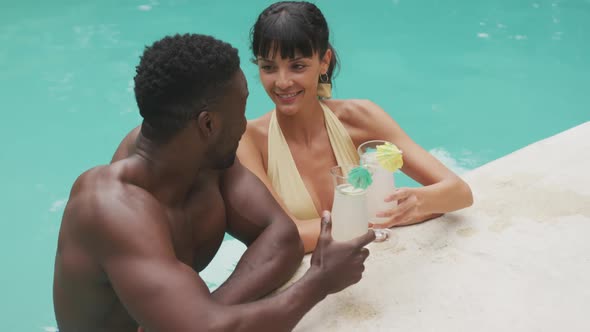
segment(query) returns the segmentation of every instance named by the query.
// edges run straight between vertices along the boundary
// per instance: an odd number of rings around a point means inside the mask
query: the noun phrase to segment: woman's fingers
[[[408,188],[399,188],[394,191],[394,193],[388,196],[383,200],[386,202],[390,202],[402,200],[407,199],[412,193],[410,189]]]
[[[392,209],[378,213],[376,217],[385,218],[389,218],[388,222],[377,224],[372,224],[372,228],[387,228],[392,227],[397,225],[401,225],[409,223],[413,220],[413,216],[417,210],[417,200],[414,196],[410,196],[397,206]]]

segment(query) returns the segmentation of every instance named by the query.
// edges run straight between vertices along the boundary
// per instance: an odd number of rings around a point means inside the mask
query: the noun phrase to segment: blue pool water
[[[0,89],[2,116],[0,127],[1,154],[0,193],[2,225],[0,251],[3,267],[0,277],[0,325],[4,331],[51,331],[55,325],[51,296],[53,261],[60,219],[72,182],[85,169],[108,162],[117,144],[127,131],[140,122],[132,91],[132,76],[143,47],[166,34],[186,31],[210,34],[238,46],[251,92],[247,108],[249,119],[261,115],[272,107],[257,81],[257,69],[249,63],[248,32],[258,13],[272,1],[104,0],[2,1],[0,12]],[[342,70],[336,79],[335,94],[336,98],[368,98],[379,104],[392,115],[415,140],[458,172],[469,170],[533,142],[581,123],[590,120],[590,0],[498,0],[494,1],[374,0],[369,2],[316,0],[326,16],[333,31],[333,42],[341,58]],[[222,257],[203,276],[214,288],[236,261],[232,254],[241,248],[230,240]],[[411,181],[403,178],[398,184],[411,185]]]

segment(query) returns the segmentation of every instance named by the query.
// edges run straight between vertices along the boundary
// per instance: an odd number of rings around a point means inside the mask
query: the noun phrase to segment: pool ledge
[[[399,239],[398,243],[385,242],[370,244],[371,252],[362,281],[340,293],[331,295],[309,312],[294,331],[556,331],[560,330],[589,331],[590,327],[587,310],[590,303],[590,169],[590,121],[535,143],[476,169],[463,176],[473,189],[475,204],[471,207],[422,224],[394,229]],[[301,276],[309,265],[309,254],[294,277],[285,287]]]

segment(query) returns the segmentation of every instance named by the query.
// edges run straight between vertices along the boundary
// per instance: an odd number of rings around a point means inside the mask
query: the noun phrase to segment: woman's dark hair
[[[330,82],[338,64],[336,52],[329,42],[329,30],[328,25],[321,11],[314,4],[303,1],[285,1],[275,3],[266,8],[259,16],[250,33],[251,47],[254,56],[252,60],[256,63],[258,56],[265,57],[279,53],[282,58],[294,58],[296,50],[306,57],[311,57],[316,51],[321,59],[329,48],[332,52],[332,56],[327,73]]]
[[[137,103],[140,113],[143,118],[142,133],[155,141],[165,142],[180,130],[185,127],[189,120],[195,118],[211,102],[222,96],[225,91],[224,87],[230,82],[234,74],[239,71],[240,62],[237,49],[226,43],[209,36],[197,34],[178,34],[171,36],[167,36],[145,49],[139,64],[136,68],[135,85],[134,89]]]

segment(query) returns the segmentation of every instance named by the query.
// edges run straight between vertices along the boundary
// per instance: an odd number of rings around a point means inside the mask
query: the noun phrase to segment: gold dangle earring
[[[330,83],[329,82],[329,78],[326,72],[325,74],[321,74],[319,78],[319,82],[317,90],[317,94],[320,99],[330,99],[332,95],[331,90],[332,92],[332,88]]]

